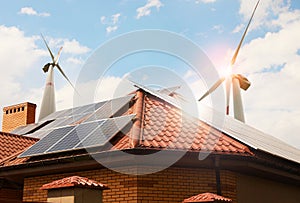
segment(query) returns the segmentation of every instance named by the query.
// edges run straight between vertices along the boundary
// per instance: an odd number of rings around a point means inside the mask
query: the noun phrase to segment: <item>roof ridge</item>
[[[43,185],[40,189],[45,190],[61,188],[72,187],[82,187],[93,188],[108,189],[108,187],[106,185],[91,179],[84,177],[76,176],[77,175],[73,176],[67,177],[61,179],[55,180],[49,183]]]

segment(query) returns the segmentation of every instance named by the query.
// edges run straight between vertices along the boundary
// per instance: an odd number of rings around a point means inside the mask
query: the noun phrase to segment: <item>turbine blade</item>
[[[233,96],[234,114],[234,118],[242,122],[245,122],[244,112],[242,100],[241,95],[239,82],[238,78],[234,77],[232,79],[233,92]]]
[[[240,49],[242,44],[247,32],[251,22],[253,18],[255,12],[257,8],[260,1],[261,0],[258,0],[258,1],[252,13],[251,17],[245,30],[241,39],[237,48],[233,57],[231,61],[231,66],[233,66],[234,65]]]
[[[58,61],[60,57],[62,49],[64,48],[62,47],[60,47],[60,48],[56,57],[55,56],[54,64],[58,64]]]
[[[49,52],[52,59],[53,64],[55,61],[54,60],[54,56],[49,47],[43,35],[41,34],[43,40]]]
[[[201,101],[203,99],[211,93],[218,87],[219,87],[221,83],[225,80],[225,77],[222,78],[220,78],[207,92],[197,101]]]
[[[74,89],[75,91],[75,88],[71,82],[63,71],[59,65],[60,64],[57,64],[55,65],[63,76],[70,84]]]

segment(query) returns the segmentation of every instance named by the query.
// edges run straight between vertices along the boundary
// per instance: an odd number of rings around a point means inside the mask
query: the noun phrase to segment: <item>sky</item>
[[[255,5],[257,1],[251,0],[116,0],[112,1],[98,0],[81,1],[77,0],[56,0],[52,1],[40,0],[14,0],[5,2],[0,8],[0,107],[28,101],[38,104],[37,112],[41,101],[46,75],[42,72],[42,67],[51,60],[40,34],[44,35],[52,51],[56,54],[62,45],[63,49],[59,63],[72,83],[76,83],[87,60],[104,44],[126,33],[149,29],[168,31],[188,39],[200,47],[212,63],[220,75],[224,74],[224,67],[227,67],[240,40]],[[274,136],[300,149],[300,96],[299,92],[300,80],[300,2],[296,0],[261,0],[236,62],[233,68],[235,72],[242,74],[251,81],[251,87],[242,94],[247,124]],[[94,79],[87,81],[86,90],[91,85],[102,86],[93,100],[103,100],[113,97],[126,75],[131,72],[136,72],[136,76],[148,67],[168,67],[190,86],[196,99],[200,97],[212,83],[204,85],[202,81],[193,79],[193,71],[181,61],[163,53],[148,52],[130,55],[116,62],[105,74],[100,84]],[[74,92],[72,88],[56,70],[55,75],[56,99],[57,110],[74,107]],[[164,74],[159,75],[167,81]],[[209,105],[209,102],[204,100],[203,103]]]

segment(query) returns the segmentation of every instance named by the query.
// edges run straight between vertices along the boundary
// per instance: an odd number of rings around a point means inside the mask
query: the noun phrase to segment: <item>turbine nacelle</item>
[[[240,88],[246,91],[249,87],[250,87],[251,83],[247,78],[240,74],[234,74],[230,77],[232,77],[232,79],[237,78],[239,81]]]

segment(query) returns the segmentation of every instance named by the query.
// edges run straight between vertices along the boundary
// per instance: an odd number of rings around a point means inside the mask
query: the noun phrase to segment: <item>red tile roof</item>
[[[8,133],[0,132],[0,162],[5,159],[19,152],[23,151],[28,147],[32,145],[40,139],[34,138],[32,138],[24,136],[12,134]]]
[[[101,183],[84,177],[76,176],[70,176],[72,177],[68,177],[58,180],[52,182],[47,184],[45,184],[39,189],[45,190],[61,188],[73,187],[77,187],[94,188],[102,189],[103,190],[108,188],[107,186]]]
[[[155,149],[161,150],[162,149],[198,151],[226,154],[232,154],[246,156],[253,156],[253,154],[248,147],[240,142],[235,140],[223,133],[213,128],[207,124],[195,118],[187,116],[188,115],[183,116],[181,111],[167,102],[149,94],[144,93],[144,97],[143,94],[137,94],[138,99],[143,96],[143,99],[142,105],[138,105],[136,101],[125,114],[143,114],[140,118],[141,122],[141,130],[138,144],[134,147],[138,148]],[[112,150],[120,150],[133,148],[130,137],[131,137],[132,131],[127,135],[120,135],[119,139],[115,139],[112,147],[105,149]],[[15,165],[26,162],[29,158],[21,159],[16,157],[1,164],[4,166]]]
[[[226,198],[222,196],[211,193],[201,193],[203,194],[199,194],[191,197],[184,200],[183,203],[192,203],[209,202],[216,202],[214,201],[223,202],[232,202],[232,200],[228,198]]]
[[[145,103],[143,129],[142,138],[140,143],[140,147],[163,149],[179,149],[197,151],[210,151],[220,153],[229,153],[250,155],[252,154],[247,146],[233,139],[203,122],[198,119],[182,114],[181,110],[176,108],[164,101],[162,101],[150,95],[150,96],[145,97]]]

